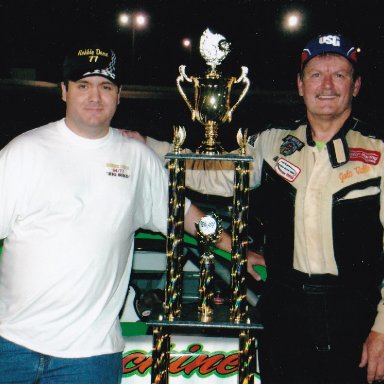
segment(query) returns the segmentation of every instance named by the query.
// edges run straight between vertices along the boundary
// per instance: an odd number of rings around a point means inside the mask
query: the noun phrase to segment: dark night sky
[[[187,73],[193,74],[205,67],[198,49],[199,37],[207,27],[224,35],[232,44],[232,50],[221,66],[222,70],[238,76],[241,65],[248,66],[253,87],[264,89],[294,89],[295,80],[300,52],[305,42],[320,32],[336,31],[345,33],[362,48],[361,61],[367,70],[366,82],[373,87],[383,84],[384,44],[384,21],[378,9],[380,0],[353,1],[323,0],[298,1],[264,0],[169,0],[123,1],[110,0],[98,1],[80,0],[42,1],[0,0],[0,31],[1,45],[0,78],[6,77],[12,67],[36,67],[38,80],[59,81],[62,61],[67,47],[87,39],[107,41],[116,49],[125,63],[127,80],[132,72],[130,57],[131,43],[131,30],[117,26],[117,18],[120,11],[143,10],[150,16],[149,27],[135,33],[135,60],[133,82],[137,84],[157,84],[173,86],[179,64],[187,64]],[[294,8],[304,13],[304,26],[298,33],[288,33],[283,31],[281,27],[283,13]],[[190,37],[194,44],[191,54],[180,45],[182,37]]]
[[[51,94],[38,87],[19,87],[6,80],[11,75],[11,68],[35,68],[38,80],[56,82],[61,81],[61,66],[67,48],[89,40],[105,41],[117,51],[125,69],[124,84],[168,86],[175,91],[174,100],[157,100],[123,99],[116,116],[116,126],[136,129],[161,139],[168,138],[173,124],[191,126],[190,114],[183,100],[177,95],[175,82],[180,64],[187,64],[187,75],[201,75],[207,69],[198,49],[199,38],[207,27],[225,36],[231,43],[231,52],[219,68],[225,75],[240,76],[240,66],[248,66],[251,90],[239,107],[229,128],[221,130],[221,137],[229,136],[228,142],[233,143],[233,132],[240,126],[256,130],[272,120],[300,117],[304,111],[296,92],[296,78],[301,50],[308,40],[322,32],[340,32],[350,37],[361,49],[360,60],[363,72],[363,86],[354,104],[356,115],[382,129],[384,114],[381,95],[384,87],[384,19],[378,7],[383,0],[206,0],[145,0],[141,1],[105,0],[101,3],[97,0],[0,0],[0,86],[0,111],[3,123],[0,133],[7,141],[16,134],[62,116],[64,106],[57,93]],[[132,31],[118,26],[117,19],[121,11],[145,11],[150,17],[148,28],[135,33],[135,59],[133,68],[131,62]],[[283,15],[289,10],[300,10],[304,16],[303,27],[295,33],[284,32],[281,26]],[[192,39],[193,47],[191,52],[182,47],[181,41],[185,36]],[[200,141],[199,124],[194,122],[196,133],[187,137]]]

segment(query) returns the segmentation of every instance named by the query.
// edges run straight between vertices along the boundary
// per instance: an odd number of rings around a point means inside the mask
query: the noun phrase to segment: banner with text
[[[188,382],[188,384],[197,383],[201,384],[202,379],[206,384],[235,384],[238,380],[237,376],[238,370],[238,338],[223,338],[213,337],[176,335],[171,337],[171,353],[169,369],[169,384],[180,384]],[[152,336],[148,335],[136,336],[125,337],[126,345],[123,355],[123,384],[150,384],[151,380],[151,368],[152,360],[151,356],[152,342]],[[255,384],[260,384],[258,373],[255,377]]]

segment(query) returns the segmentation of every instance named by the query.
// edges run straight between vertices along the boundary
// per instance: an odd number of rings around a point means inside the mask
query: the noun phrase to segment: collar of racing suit
[[[342,127],[334,136],[330,141],[326,143],[327,148],[330,162],[333,168],[339,167],[343,165],[349,161],[349,148],[346,139],[346,135],[349,130],[355,127],[358,121],[351,116],[350,115]],[[306,131],[306,136],[308,145],[312,146],[316,145],[314,140],[313,140],[311,127],[308,121],[306,121],[307,126]]]

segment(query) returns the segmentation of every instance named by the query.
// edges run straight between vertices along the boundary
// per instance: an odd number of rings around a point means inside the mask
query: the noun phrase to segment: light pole
[[[124,12],[119,15],[119,24],[124,27],[130,27],[132,36],[131,49],[131,76],[133,77],[134,70],[135,64],[135,35],[136,29],[144,29],[147,24],[147,16],[143,13],[139,12],[135,12],[129,13]]]

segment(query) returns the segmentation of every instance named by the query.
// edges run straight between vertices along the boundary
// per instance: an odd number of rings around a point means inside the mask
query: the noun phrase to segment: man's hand
[[[205,215],[202,211],[192,204],[185,217],[184,223],[184,227],[187,232],[192,235],[196,237],[196,228],[195,224]],[[265,261],[263,256],[254,252],[255,251],[248,250],[247,255],[247,270],[253,278],[260,282],[261,276],[252,268],[257,265],[266,266]],[[231,253],[231,237],[225,230],[215,245],[219,248],[227,252]]]
[[[364,344],[363,343],[363,348],[361,360],[359,367],[364,367],[368,364],[367,371],[367,380],[370,384],[374,381],[384,381],[384,334],[373,331],[371,331]]]
[[[258,265],[265,266],[266,266],[265,261],[263,256],[254,252],[249,250],[247,254],[247,270],[250,275],[256,280],[259,281],[261,280],[261,276],[255,271],[253,267]]]
[[[140,141],[145,144],[146,142],[146,137],[140,134],[139,132],[130,130],[121,129],[121,132],[123,136],[134,139]]]

